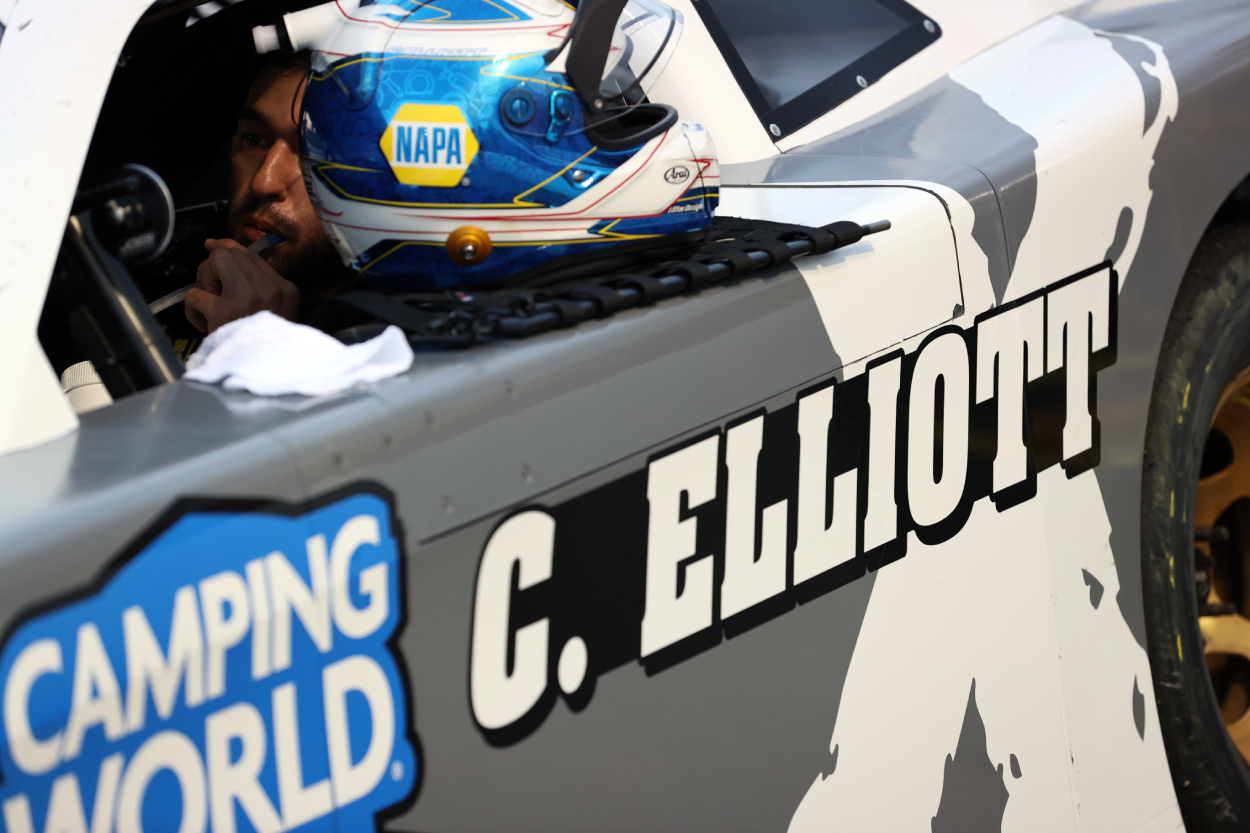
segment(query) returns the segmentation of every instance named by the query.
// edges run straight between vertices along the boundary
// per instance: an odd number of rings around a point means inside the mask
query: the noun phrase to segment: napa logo
[[[389,496],[380,487],[361,487],[307,510],[264,504],[184,502],[90,588],[39,608],[11,630],[0,649],[0,768],[0,824],[7,833],[206,833],[371,830],[412,802],[420,776],[406,677],[394,644],[404,619],[401,547]]]
[[[397,111],[381,137],[380,146],[398,180],[406,185],[453,187],[459,184],[479,149],[478,141],[458,106],[443,104],[404,104]]]

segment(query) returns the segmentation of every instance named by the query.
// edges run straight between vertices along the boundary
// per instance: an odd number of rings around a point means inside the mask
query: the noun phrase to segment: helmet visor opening
[[[679,12],[655,0],[628,0],[617,22],[606,59],[598,92],[603,99],[624,104],[635,104],[639,102],[661,74],[671,56],[680,37],[683,20]]]
[[[681,35],[682,15],[658,0],[583,0],[565,46],[554,52],[567,54],[567,64],[548,53],[538,56],[503,56],[481,72],[486,75],[521,79],[508,94],[503,113],[508,132],[553,142],[593,131],[592,142],[605,149],[619,150],[642,143],[672,126],[671,109],[646,105],[646,95],[664,69]],[[641,107],[643,111],[634,115],[631,111]]]

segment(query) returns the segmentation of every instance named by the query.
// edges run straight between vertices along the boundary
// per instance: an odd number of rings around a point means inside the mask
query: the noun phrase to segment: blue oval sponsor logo
[[[393,643],[404,619],[401,551],[388,494],[367,487],[304,511],[267,503],[185,502],[126,553],[92,587],[40,607],[11,630],[0,649],[3,719],[0,723],[1,815],[10,833],[45,830],[150,829],[158,820],[180,830],[375,830],[379,813],[410,801],[420,780],[408,685]]]

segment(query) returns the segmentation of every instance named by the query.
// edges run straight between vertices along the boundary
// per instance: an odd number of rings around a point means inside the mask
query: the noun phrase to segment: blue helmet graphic
[[[344,259],[371,287],[391,291],[419,291],[474,285],[534,273],[630,247],[643,248],[683,239],[708,227],[717,203],[718,168],[711,140],[701,126],[681,122],[674,107],[647,102],[644,96],[677,45],[682,16],[656,0],[584,0],[577,11],[559,0],[409,0],[356,3],[340,1],[285,17],[286,38],[294,47],[313,47],[313,71],[305,94],[301,126],[305,181],[318,213]]]

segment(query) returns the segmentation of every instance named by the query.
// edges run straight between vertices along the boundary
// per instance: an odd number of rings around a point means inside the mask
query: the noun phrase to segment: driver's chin
[[[280,275],[291,281],[292,277],[289,273],[293,264],[298,261],[298,241],[294,239],[288,239],[277,245],[261,252],[261,257]]]

